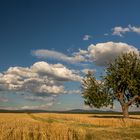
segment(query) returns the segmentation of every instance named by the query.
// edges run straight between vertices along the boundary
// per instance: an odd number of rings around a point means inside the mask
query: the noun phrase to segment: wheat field
[[[130,119],[123,119],[120,115],[106,114],[68,114],[48,113],[0,113],[0,140],[140,140],[140,115],[131,115]]]

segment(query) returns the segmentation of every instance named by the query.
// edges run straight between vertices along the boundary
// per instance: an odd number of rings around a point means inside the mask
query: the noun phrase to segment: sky
[[[88,70],[91,70],[97,78],[102,74],[107,62],[109,62],[123,52],[128,52],[132,51],[139,52],[140,48],[139,42],[140,36],[140,23],[139,19],[140,9],[140,0],[60,0],[5,0],[0,0],[0,20],[1,18],[0,27],[0,109],[34,109],[57,110],[84,109],[90,109],[84,105],[84,100],[81,96],[81,81]],[[120,106],[116,105],[114,109],[118,110]]]

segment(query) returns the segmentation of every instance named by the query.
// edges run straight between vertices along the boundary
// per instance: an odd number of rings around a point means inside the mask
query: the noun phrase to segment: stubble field
[[[0,113],[0,140],[140,140],[140,115],[132,115],[131,114],[130,119],[124,119],[120,116],[122,115],[104,114],[68,114],[48,113]]]

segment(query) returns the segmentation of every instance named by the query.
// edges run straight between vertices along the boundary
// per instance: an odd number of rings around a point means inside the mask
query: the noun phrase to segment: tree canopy
[[[104,106],[113,105],[113,101],[115,100],[119,101],[120,104],[122,108],[123,114],[126,117],[128,117],[128,108],[133,104],[137,106],[138,107],[140,103],[140,55],[133,52],[122,54],[115,59],[115,60],[108,64],[105,70],[105,74],[106,75],[102,76],[101,81],[99,81],[89,72],[83,80],[82,91],[83,98],[85,99],[85,103],[90,106],[93,107],[93,106],[99,108]]]

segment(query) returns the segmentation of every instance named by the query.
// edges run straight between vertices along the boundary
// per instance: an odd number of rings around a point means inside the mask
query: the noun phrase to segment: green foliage
[[[108,106],[110,103],[112,106],[112,102],[111,98],[112,100],[111,95],[110,97],[105,86],[102,85],[104,85],[101,81],[97,81],[94,76],[91,76],[93,75],[89,72],[86,76],[86,77],[83,81],[82,87],[83,91],[82,93],[83,97],[85,100],[85,104],[91,106],[89,107],[93,107],[93,106],[97,108],[103,107],[104,106]]]

